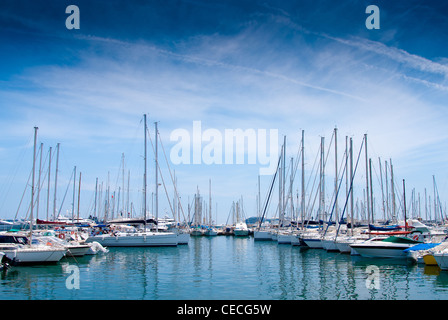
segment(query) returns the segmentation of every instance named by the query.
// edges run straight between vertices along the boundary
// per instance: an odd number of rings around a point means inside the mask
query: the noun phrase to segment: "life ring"
[[[416,234],[411,238],[416,241],[417,241],[419,237],[419,236],[420,235]]]
[[[62,233],[61,232],[58,236],[59,238],[64,240],[65,239],[65,235]]]

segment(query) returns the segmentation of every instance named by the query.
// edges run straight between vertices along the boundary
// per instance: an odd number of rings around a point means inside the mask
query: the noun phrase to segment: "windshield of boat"
[[[26,236],[8,235],[1,235],[0,238],[0,243],[6,243],[23,244],[28,244],[28,240]]]

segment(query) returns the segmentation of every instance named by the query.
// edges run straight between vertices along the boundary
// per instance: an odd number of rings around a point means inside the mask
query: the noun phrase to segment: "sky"
[[[258,175],[266,163],[261,161],[259,144],[245,145],[243,163],[224,163],[225,149],[217,156],[222,163],[206,163],[204,156],[194,165],[193,152],[216,146],[227,130],[250,130],[259,140],[263,131],[276,131],[278,139],[269,140],[268,150],[278,151],[269,158],[276,164],[283,140],[286,135],[286,164],[300,152],[302,129],[305,136],[306,201],[312,204],[314,171],[322,136],[327,160],[325,178],[327,211],[331,211],[335,171],[333,131],[337,128],[338,167],[342,169],[346,137],[353,139],[355,160],[366,133],[368,140],[368,157],[372,159],[372,182],[378,217],[382,215],[381,177],[385,179],[385,165],[392,160],[397,193],[403,195],[402,180],[406,182],[406,197],[409,206],[413,192],[421,197],[421,216],[424,212],[424,191],[434,200],[433,175],[443,205],[448,195],[448,133],[446,129],[448,85],[448,4],[440,1],[311,1],[236,0],[220,1],[136,1],[46,1],[0,0],[0,219],[25,218],[31,198],[30,177],[32,168],[34,127],[38,127],[38,148],[42,143],[41,182],[38,217],[43,218],[54,210],[55,149],[61,144],[55,205],[62,215],[71,215],[73,202],[82,217],[93,214],[96,182],[102,185],[102,194],[96,199],[105,202],[107,187],[117,201],[132,203],[135,216],[142,212],[144,159],[143,114],[147,114],[148,132],[147,209],[154,213],[155,158],[152,146],[156,121],[160,132],[159,159],[163,180],[159,175],[159,216],[171,214],[167,193],[171,202],[174,196],[172,178],[174,174],[185,217],[197,189],[208,203],[211,180],[212,218],[219,223],[229,222],[233,202],[242,200],[245,217],[257,216]],[[182,131],[190,136],[190,163],[177,163],[171,153],[180,143],[172,135]],[[354,196],[362,201],[366,172],[363,153],[355,177]],[[366,8],[373,4],[379,8],[379,29],[368,29]],[[79,29],[68,29],[65,24],[72,12],[65,13],[70,4],[79,7]],[[272,176],[260,175],[261,200],[266,199]],[[301,192],[301,162],[293,183],[294,197]],[[267,215],[274,216],[279,192],[276,186]],[[36,160],[35,184],[38,180],[39,155]],[[201,131],[194,133],[194,123],[200,123]],[[50,146],[53,160],[49,167],[48,158]],[[76,166],[75,194],[72,173]],[[123,154],[125,175],[123,195]],[[251,155],[256,157],[255,163],[248,161]],[[50,193],[47,182],[50,167]]]

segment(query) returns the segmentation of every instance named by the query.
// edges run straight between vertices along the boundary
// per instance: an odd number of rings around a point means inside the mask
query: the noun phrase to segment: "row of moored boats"
[[[388,228],[377,228],[376,230],[372,227],[347,228],[347,225],[310,228],[303,229],[273,228],[266,227],[257,228],[254,232],[254,241],[276,241],[280,244],[289,244],[293,246],[300,246],[301,248],[318,249],[355,255],[371,258],[385,258],[410,259],[418,263],[429,265],[437,265],[443,270],[448,270],[448,253],[447,228],[443,226],[430,226],[419,221],[413,219],[407,221],[407,225],[398,225]]]

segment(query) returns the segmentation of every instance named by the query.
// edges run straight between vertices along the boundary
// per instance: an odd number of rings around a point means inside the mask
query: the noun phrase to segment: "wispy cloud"
[[[362,50],[375,53],[381,56],[389,58],[399,63],[404,63],[406,67],[430,73],[442,75],[445,79],[448,75],[448,66],[428,59],[408,52],[402,49],[391,47],[380,42],[362,38],[345,39],[326,35],[328,38],[347,45],[358,48]]]
[[[279,129],[280,136],[287,135],[289,155],[296,156],[301,129],[306,130],[307,164],[312,164],[321,136],[330,137],[334,126],[339,127],[340,141],[347,135],[360,142],[364,133],[368,133],[371,157],[394,158],[398,164],[409,164],[408,171],[420,167],[423,175],[433,168],[421,168],[426,163],[421,158],[423,153],[439,159],[448,158],[448,136],[445,132],[446,115],[443,109],[448,69],[441,58],[435,61],[380,42],[352,36],[332,35],[320,30],[312,30],[294,22],[291,14],[283,7],[274,8],[268,2],[245,16],[231,32],[220,33],[218,29],[164,42],[150,39],[129,40],[113,35],[78,35],[73,37],[79,47],[73,48],[78,61],[65,64],[49,62],[24,69],[20,74],[10,75],[10,80],[0,90],[1,108],[9,115],[0,119],[2,135],[11,138],[28,136],[32,127],[38,124],[43,135],[52,141],[63,140],[69,149],[69,158],[91,168],[90,176],[86,174],[86,185],[100,173],[117,168],[121,154],[129,149],[132,140],[141,135],[141,114],[148,113],[151,121],[160,121],[160,128],[166,149],[170,147],[169,132],[177,128],[191,129],[192,121],[201,120],[204,128],[226,129],[247,128]],[[214,166],[178,166],[176,170],[184,191],[191,194],[200,180],[207,185],[209,177],[213,175],[216,195],[225,195],[226,201],[234,195],[238,197],[255,187],[258,167]],[[141,151],[136,151],[135,162],[141,162]],[[230,177],[244,177],[235,185]],[[4,139],[0,150],[10,148]],[[223,203],[220,207],[225,211],[228,207]]]

